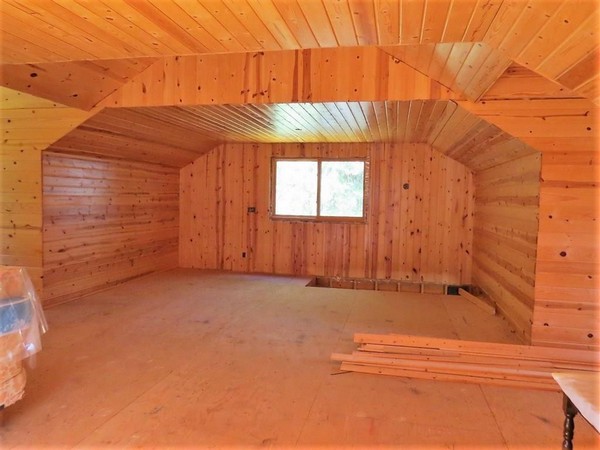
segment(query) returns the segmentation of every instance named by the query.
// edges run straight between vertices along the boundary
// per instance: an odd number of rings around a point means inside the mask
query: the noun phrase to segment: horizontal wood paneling
[[[181,205],[180,266],[238,271],[380,278],[447,283],[466,283],[470,282],[473,190],[471,172],[462,165],[433,150],[427,144],[227,144],[218,147],[181,170]],[[274,221],[269,218],[270,175],[271,159],[274,155],[297,156],[366,157],[370,160],[369,205],[367,223],[353,224]],[[256,213],[246,213],[249,206],[256,207]],[[409,189],[403,189],[404,182],[409,184]]]
[[[577,99],[558,99],[554,100],[510,101],[490,101],[465,107],[542,152],[542,161],[540,195],[540,218],[536,265],[535,298],[532,333],[532,344],[599,350],[600,346],[600,237],[598,230],[600,191],[598,109],[587,100]]]
[[[477,173],[474,177],[475,183],[475,211],[473,245],[473,283],[483,289],[496,303],[505,316],[513,323],[522,339],[529,342],[531,337],[531,326],[534,307],[534,293],[539,201],[541,155],[537,154],[514,160]]]
[[[44,244],[44,304],[48,305],[75,299],[83,295],[100,290],[135,277],[161,270],[177,267],[179,210],[179,174],[177,169],[146,163],[79,157],[46,152],[43,156],[44,200],[43,240]]]
[[[0,148],[0,265],[24,266],[27,270],[37,290],[41,293],[42,287],[42,167],[41,152],[56,139],[76,126],[91,114],[6,88],[0,87],[0,129],[2,136],[2,144]]]
[[[536,302],[533,329],[533,342],[537,344],[599,350],[600,346],[600,237],[598,225],[600,218],[600,154],[597,139],[573,140],[565,139],[553,139],[552,146],[548,145],[543,156],[538,253],[536,280]]]

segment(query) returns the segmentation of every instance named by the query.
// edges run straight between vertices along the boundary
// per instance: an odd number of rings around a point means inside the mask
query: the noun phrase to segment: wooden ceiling
[[[597,0],[400,0],[387,2],[346,0],[216,0],[193,2],[186,0],[104,0],[100,1],[44,0],[4,0],[1,5],[1,50],[3,64],[16,64],[121,59],[175,55],[330,47],[471,42],[483,42],[512,60],[591,99],[598,99],[598,60],[599,54],[598,35],[599,9]]]
[[[51,150],[142,160],[180,167],[222,142],[365,142],[398,141],[426,142],[476,171],[534,151],[481,118],[463,100],[477,106],[488,100],[559,99],[586,97],[597,102],[600,96],[598,60],[600,47],[596,29],[600,8],[595,0],[312,0],[3,0],[0,4],[0,85],[87,111],[91,118],[54,144]],[[14,118],[28,115],[15,110]]]
[[[55,143],[49,150],[60,152],[74,152],[150,161],[180,167],[184,166],[222,142],[266,142],[270,143],[295,142],[414,142],[429,143],[437,150],[477,171],[535,152],[531,148],[494,126],[461,108],[453,101],[423,101],[344,102],[322,103],[288,103],[265,105],[210,105],[179,107],[174,106],[118,109],[105,109]]]
[[[99,102],[120,88],[126,82],[158,60],[154,58],[134,58],[130,59],[88,61],[59,62],[36,64],[3,64],[0,73],[1,80],[0,84],[5,87],[24,92],[80,109],[89,110]]]
[[[512,63],[508,57],[484,43],[447,43],[414,45],[388,46],[382,47],[383,50],[440,83],[444,86],[472,101],[476,101],[490,89]]]

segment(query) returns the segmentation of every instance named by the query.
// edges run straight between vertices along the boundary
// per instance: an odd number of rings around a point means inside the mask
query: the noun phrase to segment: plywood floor
[[[306,280],[278,277],[224,274],[181,269],[138,279],[108,291],[46,311],[51,328],[34,370],[30,370],[26,398],[5,411],[5,426],[0,432],[0,448],[167,448],[287,448],[434,448],[560,448],[562,426],[561,398],[559,394],[494,387],[356,374],[339,374],[337,364],[328,361],[330,352],[352,350],[352,332],[399,332],[444,337],[515,342],[504,320],[487,315],[458,297],[340,290],[304,287]],[[600,447],[600,442],[592,428],[579,417],[576,422],[576,449]]]

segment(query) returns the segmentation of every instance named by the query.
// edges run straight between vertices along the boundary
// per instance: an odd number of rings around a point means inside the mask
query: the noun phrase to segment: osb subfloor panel
[[[2,450],[16,447],[93,448],[247,448],[254,447],[289,448],[450,448],[559,448],[562,434],[561,398],[559,394],[495,387],[357,374],[339,374],[338,364],[328,361],[332,351],[351,351],[353,332],[395,332],[455,338],[516,342],[503,319],[487,315],[459,297],[314,288],[303,287],[306,280],[279,277],[235,275],[182,269],[138,279],[113,289],[46,311],[51,330],[44,338],[44,349],[38,356],[36,369],[30,370],[25,399],[5,411],[5,424],[0,434]],[[592,428],[580,418],[576,418],[576,448],[598,448],[600,442]]]

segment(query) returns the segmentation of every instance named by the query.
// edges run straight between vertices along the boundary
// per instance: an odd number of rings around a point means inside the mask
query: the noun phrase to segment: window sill
[[[270,219],[274,221],[295,222],[327,223],[336,224],[366,224],[367,222],[366,217],[338,217],[332,216],[322,217],[318,217],[310,216],[312,217],[302,216],[291,216],[271,215]]]

